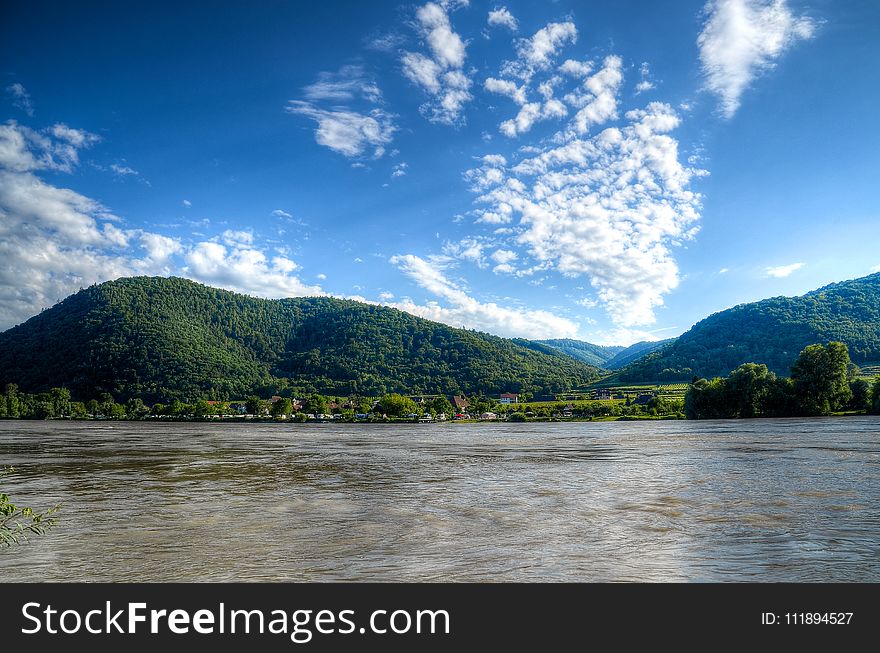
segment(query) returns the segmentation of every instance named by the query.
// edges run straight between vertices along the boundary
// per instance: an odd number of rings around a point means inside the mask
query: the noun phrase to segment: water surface
[[[27,545],[0,550],[0,581],[342,581],[880,581],[880,418],[851,418],[732,421],[396,425],[148,423],[0,421],[0,465],[14,465],[18,471],[0,482],[15,502],[40,507],[63,503],[59,526]]]

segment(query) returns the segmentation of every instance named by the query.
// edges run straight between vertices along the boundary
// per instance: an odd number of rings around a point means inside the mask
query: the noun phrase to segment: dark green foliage
[[[848,406],[849,410],[862,411],[867,411],[870,407],[870,402],[871,384],[862,379],[856,379],[849,382],[851,397]]]
[[[874,414],[880,414],[880,375],[875,380],[872,387],[871,394],[871,412]]]
[[[606,363],[625,348],[618,346],[607,347],[573,339],[551,339],[532,342],[560,351],[570,357],[593,366],[606,368]]]
[[[804,415],[818,415],[825,414],[845,408],[852,395],[849,385],[848,376],[850,361],[846,345],[839,342],[830,342],[827,346],[817,345],[810,345],[803,350],[792,368],[791,375],[798,403]]]
[[[778,297],[735,307],[715,314],[701,321],[673,342],[621,370],[619,380],[628,382],[661,381],[685,381],[697,376],[710,378],[725,375],[742,363],[759,360],[778,375],[787,374],[799,352],[812,343],[834,341],[846,343],[854,363],[880,360],[880,272],[863,278],[830,285],[800,297]]]
[[[397,310],[334,298],[257,299],[177,278],[133,277],[87,288],[18,326],[0,334],[0,385],[14,381],[26,392],[48,392],[51,387],[68,388],[75,399],[86,401],[104,391],[123,401],[137,396],[149,404],[177,399],[185,401],[239,399],[248,395],[300,395],[314,393],[376,396],[391,392],[428,394],[479,393],[494,394],[507,391],[561,392],[597,379],[599,370],[559,354],[526,348],[510,340],[428,321]],[[19,409],[5,398],[8,416]]]
[[[826,346],[810,345],[801,352],[792,369],[791,378],[779,378],[764,365],[751,363],[742,364],[725,378],[695,379],[685,395],[684,412],[688,419],[704,419],[774,417],[827,414],[850,406],[853,395],[849,378],[850,362],[846,346],[838,342],[829,342]],[[867,407],[867,391],[863,404]]]

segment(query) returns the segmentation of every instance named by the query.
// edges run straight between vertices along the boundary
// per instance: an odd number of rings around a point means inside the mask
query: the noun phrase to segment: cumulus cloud
[[[577,42],[578,33],[575,24],[570,21],[558,23],[550,23],[536,32],[532,37],[520,39],[517,45],[517,60],[509,62],[504,67],[506,73],[527,80],[531,79],[535,72],[548,69],[563,46]]]
[[[424,318],[444,323],[452,326],[471,328],[504,336],[540,339],[544,338],[571,337],[577,334],[579,328],[577,323],[549,312],[500,306],[493,302],[481,302],[471,296],[447,277],[436,264],[411,254],[391,257],[390,262],[421,287],[444,302],[432,300],[421,305],[408,298],[385,304]]]
[[[100,140],[98,136],[82,130],[74,129],[60,123],[48,129],[40,131],[33,130],[14,121],[10,121],[0,127],[0,164],[4,169],[17,171],[50,170],[69,172],[79,164],[79,151],[92,146]]]
[[[806,265],[802,262],[773,267],[769,267],[765,268],[765,275],[769,277],[780,278],[784,278],[789,276]]]
[[[213,241],[187,246],[177,238],[122,226],[123,221],[98,201],[69,189],[50,184],[37,175],[41,170],[71,171],[78,161],[78,151],[97,142],[90,133],[60,125],[40,132],[12,123],[0,126],[0,330],[13,326],[85,286],[125,276],[178,274],[216,285],[261,296],[283,296],[321,293],[319,288],[303,284],[292,274],[298,266],[284,256],[269,258],[255,246],[252,233],[227,231],[221,237],[228,246]],[[180,257],[186,258],[187,267],[180,267]]]
[[[416,26],[428,47],[428,54],[406,51],[401,54],[402,73],[430,97],[419,109],[429,121],[444,124],[454,124],[460,121],[464,105],[472,99],[470,91],[473,82],[464,70],[466,55],[466,45],[459,35],[453,30],[447,10],[455,7],[450,3],[439,3],[430,2],[416,10]]]
[[[34,116],[34,110],[31,96],[21,83],[14,83],[6,87],[6,91],[12,98],[13,106],[25,112],[29,116]]]
[[[367,115],[347,109],[338,109],[326,110],[304,101],[289,101],[287,108],[288,113],[304,115],[314,120],[318,125],[315,135],[316,142],[348,157],[359,157],[369,153],[373,158],[380,158],[385,152],[385,146],[391,142],[397,129],[393,121],[393,116],[380,109],[373,109]]]
[[[510,12],[506,7],[503,6],[492,10],[488,13],[487,22],[488,26],[498,26],[505,27],[513,32],[518,31],[518,21]]]
[[[816,22],[808,17],[795,15],[788,7],[786,0],[711,0],[704,8],[706,20],[697,41],[706,88],[719,97],[721,113],[728,118],[732,117],[740,106],[741,96],[755,78],[773,67],[780,56],[797,42],[811,38],[816,31]]]
[[[700,208],[700,196],[688,188],[693,177],[703,172],[684,167],[679,161],[677,142],[670,134],[681,121],[670,105],[654,102],[643,109],[627,112],[624,127],[608,127],[594,136],[585,136],[576,115],[557,143],[527,151],[531,154],[512,166],[499,157],[485,157],[479,166],[464,174],[478,196],[477,222],[510,224],[509,249],[524,248],[514,273],[524,275],[552,267],[567,277],[587,277],[598,298],[613,322],[621,328],[655,322],[654,310],[663,303],[663,295],[677,286],[679,276],[671,248],[695,234]],[[602,70],[586,80],[600,79],[584,88],[593,97],[619,89],[619,62],[609,56]],[[615,110],[596,111],[594,118],[598,123],[616,115],[616,98],[612,98]]]
[[[292,274],[299,266],[289,258],[282,256],[269,257],[261,250],[251,246],[249,242],[230,239],[225,244],[209,241],[199,242],[185,254],[185,266],[181,269],[186,276],[209,285],[217,286],[238,292],[266,298],[278,298],[307,295],[324,295],[320,287],[305,284]]]

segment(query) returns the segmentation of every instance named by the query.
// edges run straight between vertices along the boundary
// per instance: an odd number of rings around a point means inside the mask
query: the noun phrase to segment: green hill
[[[675,338],[658,341],[642,341],[634,344],[618,352],[610,359],[606,361],[603,367],[610,370],[617,370],[661,348],[675,340]]]
[[[132,396],[151,401],[239,398],[251,393],[266,395],[283,391],[376,395],[388,392],[429,393],[497,393],[506,391],[559,392],[597,379],[599,370],[552,351],[536,351],[506,339],[436,323],[390,308],[324,297],[265,300],[212,288],[179,278],[134,277],[101,284],[78,292],[26,322],[0,334],[0,384],[17,383],[24,392],[39,392],[55,386],[69,387],[75,398],[88,399],[105,390],[121,401]]]
[[[625,348],[620,346],[606,346],[596,345],[588,342],[571,339],[550,339],[534,341],[533,342],[555,349],[571,357],[593,366],[606,368],[605,363],[613,358]]]
[[[832,284],[798,297],[777,297],[739,306],[714,314],[698,323],[670,344],[622,369],[618,375],[621,381],[684,381],[696,376],[704,377],[725,376],[740,364],[747,362],[765,363],[776,374],[787,375],[799,352],[809,344],[839,341],[847,343],[852,361],[857,364],[880,360],[880,272],[863,278]]]

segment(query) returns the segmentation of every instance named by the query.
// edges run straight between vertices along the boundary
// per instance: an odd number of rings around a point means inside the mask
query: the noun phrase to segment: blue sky
[[[85,285],[131,274],[173,274],[263,297],[325,294],[386,304],[450,324],[521,338],[573,337],[613,345],[677,335],[708,314],[745,301],[806,290],[880,270],[879,215],[873,196],[880,159],[880,131],[877,127],[880,4],[815,0],[735,0],[643,2],[449,2],[428,3],[139,3],[52,3],[5,5],[0,30],[0,119],[0,329],[15,325]]]

